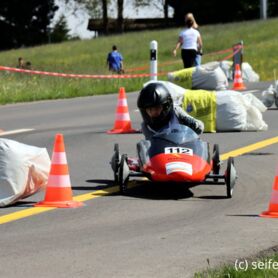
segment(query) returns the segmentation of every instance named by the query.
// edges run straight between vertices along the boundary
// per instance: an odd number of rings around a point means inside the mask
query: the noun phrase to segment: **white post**
[[[267,2],[269,1],[265,0],[260,0],[260,18],[264,20],[267,19],[267,8],[268,4]]]
[[[157,45],[158,47],[157,41],[153,40],[150,44],[150,71],[151,77],[150,75],[150,80],[157,80]]]

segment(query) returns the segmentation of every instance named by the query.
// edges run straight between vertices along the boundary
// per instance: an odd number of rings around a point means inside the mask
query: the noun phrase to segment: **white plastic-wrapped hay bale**
[[[0,208],[14,203],[19,200],[27,197],[35,193],[46,185],[50,168],[50,159],[47,150],[44,148],[40,148],[20,143],[16,141],[2,138],[0,138]]]
[[[266,111],[267,108],[265,106],[260,100],[251,93],[247,94],[242,94],[236,91],[229,90],[227,91],[221,91],[217,92],[217,108],[216,125],[218,131],[260,131],[267,130],[268,126],[263,119],[262,113]]]
[[[259,76],[254,70],[250,64],[246,62],[243,62],[241,66],[242,78],[244,82],[259,82],[260,77]],[[229,81],[233,81],[233,62],[229,61],[221,61],[219,64],[220,68],[222,69],[226,76]]]
[[[228,86],[228,81],[226,76],[223,71],[219,66],[219,62],[214,62],[206,64],[200,66],[186,69],[183,69],[176,71],[168,73],[168,80],[188,89],[193,89],[216,90],[225,90]]]

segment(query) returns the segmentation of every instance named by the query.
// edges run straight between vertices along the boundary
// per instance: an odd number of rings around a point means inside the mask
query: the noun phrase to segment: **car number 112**
[[[193,150],[188,148],[180,147],[166,147],[165,150],[165,154],[182,154],[191,155],[192,157],[193,153]]]

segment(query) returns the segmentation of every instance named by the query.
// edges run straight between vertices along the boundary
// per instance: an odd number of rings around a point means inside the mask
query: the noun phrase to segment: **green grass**
[[[209,268],[206,271],[197,273],[194,276],[194,278],[278,278],[278,255],[277,253],[274,255],[265,257],[261,257],[258,259],[248,259],[248,266],[246,270],[242,270],[236,269],[235,265],[224,265],[221,267],[214,269]],[[245,268],[246,264],[245,263],[240,265]]]
[[[146,70],[137,73],[148,73],[149,55],[149,45],[151,40],[157,40],[159,46],[158,59],[159,63],[170,61],[178,62],[171,65],[159,67],[159,71],[164,72],[181,69],[182,65],[180,57],[174,58],[171,53],[176,42],[180,28],[156,31],[149,31],[125,34],[116,36],[102,37],[95,39],[83,41],[72,41],[59,44],[52,44],[29,48],[0,52],[0,65],[16,67],[18,57],[22,56],[27,61],[31,61],[33,68],[37,70],[66,73],[91,74],[109,74],[106,65],[106,56],[114,43],[118,46],[124,57],[125,69],[135,68],[141,66],[147,66]],[[79,79],[11,73],[0,71],[0,104],[47,99],[68,98],[72,97],[89,95],[117,93],[120,86],[124,86],[127,91],[139,90],[149,78],[117,79]],[[278,18],[262,21],[253,21],[229,24],[203,26],[200,30],[203,38],[205,54],[229,48],[240,40],[244,40],[244,60],[250,63],[253,68],[260,76],[262,80],[273,80],[273,72],[278,69],[278,38],[277,34],[278,26]],[[203,63],[217,60],[226,56],[209,56],[203,55]],[[159,77],[165,80],[166,76]]]

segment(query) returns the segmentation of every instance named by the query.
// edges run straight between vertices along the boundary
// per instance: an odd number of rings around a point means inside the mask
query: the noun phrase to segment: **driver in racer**
[[[178,106],[174,106],[172,97],[170,93],[167,88],[163,84],[159,83],[150,83],[143,88],[139,94],[137,101],[137,105],[141,113],[143,119],[142,126],[142,131],[144,135],[146,140],[141,140],[137,145],[137,150],[139,158],[139,163],[142,167],[148,160],[148,156],[147,151],[150,146],[150,138],[157,133],[159,133],[166,129],[171,129],[172,126],[179,124],[184,125],[189,127],[198,134],[201,134],[204,130],[204,126],[203,122],[194,118],[186,113],[182,108]]]
[[[201,134],[204,130],[204,125],[202,121],[196,119],[189,115],[179,106],[174,106],[172,97],[166,86],[160,83],[150,83],[143,88],[140,93],[137,101],[137,105],[141,113],[143,120],[142,127],[142,131],[148,141],[151,137],[155,134],[167,128],[171,128],[175,124],[181,124],[189,127],[198,134]]]

